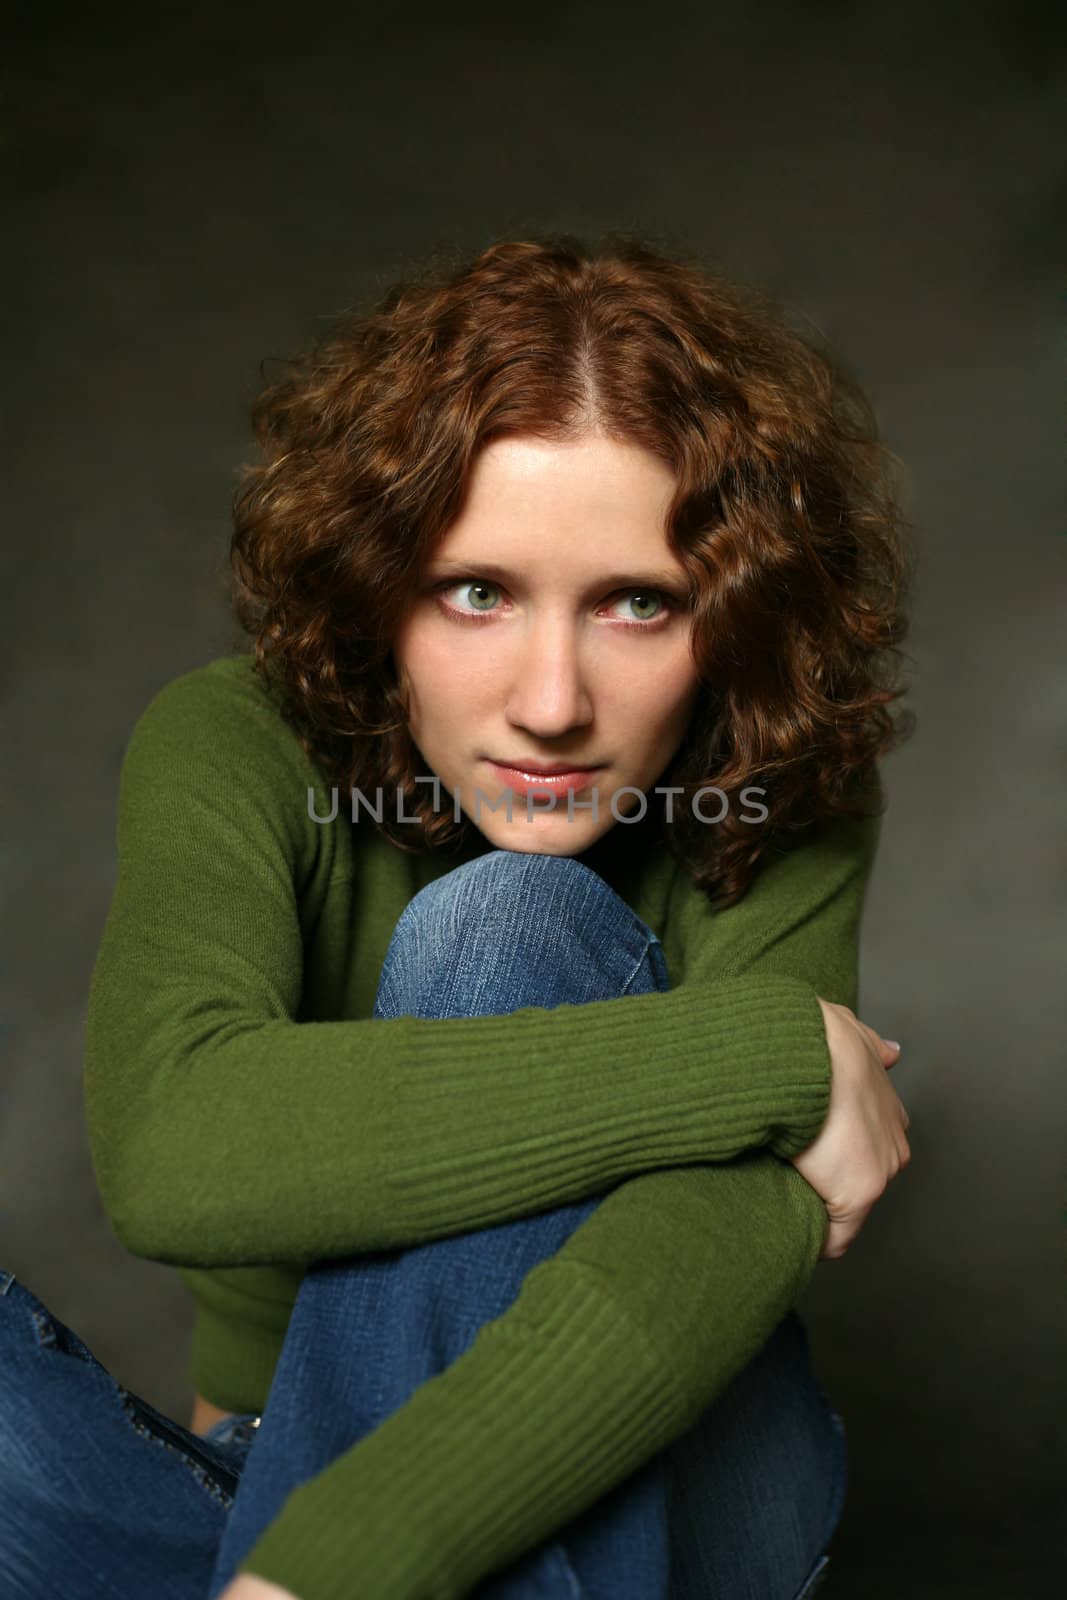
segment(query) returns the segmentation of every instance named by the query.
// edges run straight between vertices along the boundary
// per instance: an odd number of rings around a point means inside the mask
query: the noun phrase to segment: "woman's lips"
[[[488,762],[501,783],[522,795],[534,790],[561,795],[588,787],[596,774],[604,769],[599,767],[576,769],[548,774],[509,766],[493,761]]]

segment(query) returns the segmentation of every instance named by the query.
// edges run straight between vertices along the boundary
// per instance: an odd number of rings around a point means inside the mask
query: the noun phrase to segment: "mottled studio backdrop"
[[[261,357],[288,352],[352,300],[377,291],[440,241],[473,248],[523,227],[647,227],[770,287],[822,327],[869,386],[886,437],[908,464],[922,556],[909,652],[918,733],[885,767],[891,800],[863,929],[860,1015],[905,1047],[893,1079],[910,1112],[913,1158],[844,1260],[821,1263],[804,1304],[819,1370],[849,1426],[853,1470],[831,1593],[863,1600],[1043,1596],[1055,1592],[1052,1519],[1064,1467],[1064,1175],[1065,781],[1064,539],[1056,477],[1057,257],[1062,264],[1064,46],[1051,9],[1005,4],[600,6],[296,7],[270,1],[249,7],[11,8],[5,32],[4,452],[5,1050],[0,1078],[0,1266],[16,1272],[130,1386],[185,1421],[191,1399],[183,1375],[193,1307],[172,1270],[128,1256],[110,1232],[93,1188],[79,1080],[88,979],[113,885],[116,782],[131,725],[160,685],[237,643],[224,606],[228,503]]]

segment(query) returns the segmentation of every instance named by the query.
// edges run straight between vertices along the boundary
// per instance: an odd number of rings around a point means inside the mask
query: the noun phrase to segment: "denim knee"
[[[396,923],[398,932],[417,919],[424,923],[429,919],[443,935],[455,934],[470,918],[482,925],[499,925],[518,937],[528,929],[527,922],[517,927],[513,914],[514,902],[535,903],[546,911],[570,907],[572,916],[596,910],[597,904],[610,898],[629,910],[600,875],[572,857],[497,849],[464,863],[433,880],[414,895]]]
[[[446,872],[414,895],[399,917],[381,971],[375,1015],[439,1017],[506,1013],[524,1006],[551,1006],[669,987],[665,963],[657,936],[630,907],[593,869],[570,857],[495,850]]]

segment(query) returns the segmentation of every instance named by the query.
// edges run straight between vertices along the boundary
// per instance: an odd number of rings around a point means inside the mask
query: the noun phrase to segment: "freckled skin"
[[[484,448],[475,462],[463,511],[444,533],[420,577],[417,593],[393,642],[393,660],[409,692],[410,730],[424,762],[416,771],[442,779],[442,810],[458,788],[462,810],[496,848],[560,855],[578,855],[615,826],[609,800],[626,784],[647,793],[654,786],[682,742],[700,687],[689,646],[691,619],[685,605],[688,576],[667,545],[664,520],[676,480],[666,465],[643,448],[589,434],[563,445],[529,437],[501,437]],[[512,818],[483,804],[475,816],[476,790],[491,804],[508,793],[488,759],[603,766],[589,778],[598,794],[598,815],[575,806],[572,822],[564,795],[552,811],[539,795],[530,821],[524,797],[512,795]],[[613,573],[670,582],[670,593],[654,583],[613,584]],[[637,810],[638,796],[626,793],[615,802],[620,815]],[[490,562],[507,570],[508,582],[483,572]],[[589,789],[574,796],[578,803],[592,799]]]

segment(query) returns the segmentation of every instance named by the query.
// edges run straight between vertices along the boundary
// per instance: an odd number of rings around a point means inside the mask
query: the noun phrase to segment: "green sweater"
[[[216,660],[171,682],[155,696],[133,729],[119,782],[117,883],[92,979],[86,1030],[85,1093],[90,1146],[102,1200],[118,1238],[135,1254],[176,1266],[198,1302],[190,1378],[207,1399],[227,1409],[262,1411],[302,1272],[310,1261],[418,1245],[594,1195],[605,1198],[556,1255],[530,1271],[513,1306],[369,1436],[292,1494],[242,1565],[307,1600],[446,1600],[543,1542],[685,1431],[757,1351],[809,1281],[826,1234],[824,1203],[786,1160],[814,1140],[829,1109],[830,1058],[817,996],[856,1007],[858,926],[881,820],[820,822],[799,847],[773,853],[739,904],[717,914],[644,825],[618,824],[583,855],[654,929],[665,947],[671,991],[466,1019],[371,1018],[379,973],[397,917],[420,886],[491,846],[480,833],[460,854],[406,853],[382,838],[365,812],[354,826],[343,794],[336,821],[324,826],[309,817],[308,788],[322,817],[330,811],[330,790],[244,654]]]

